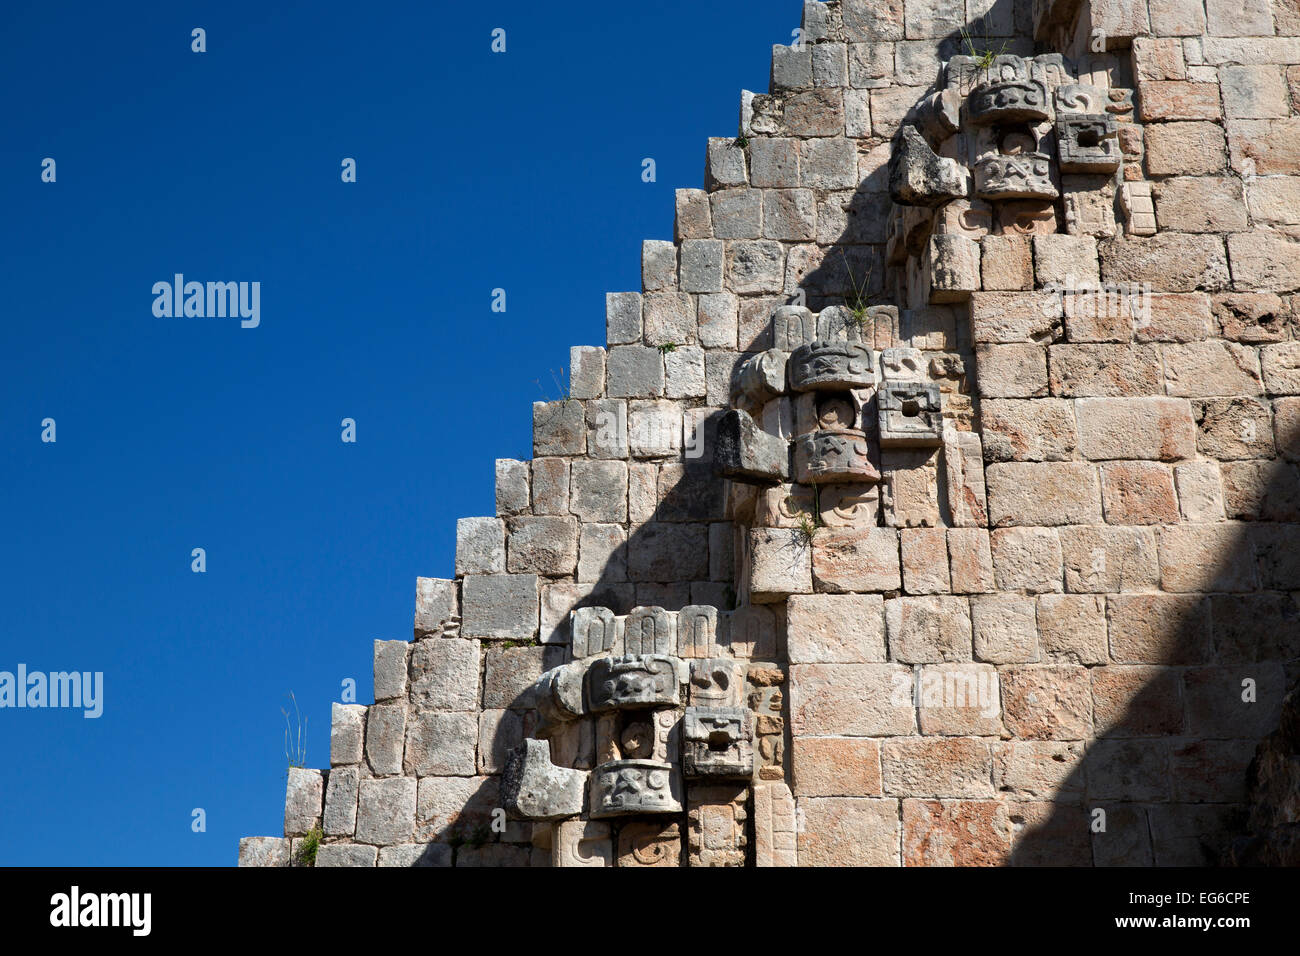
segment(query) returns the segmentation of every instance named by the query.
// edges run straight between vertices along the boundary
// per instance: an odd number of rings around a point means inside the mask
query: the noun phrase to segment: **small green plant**
[[[1005,53],[1009,41],[1004,39],[996,50],[991,46],[991,42],[987,34],[987,26],[982,24],[982,36],[978,45],[975,39],[965,27],[961,27],[961,35],[968,55],[977,60],[978,67],[983,70],[987,70],[992,64],[995,58]]]
[[[747,136],[742,133],[733,141],[733,145],[741,149],[745,149],[748,148],[750,142]]]
[[[811,543],[821,525],[819,518],[802,509],[795,515],[797,522],[796,529],[800,538],[805,545]]]
[[[874,268],[874,262],[869,266],[868,271],[862,282],[858,282],[844,249],[840,246],[839,251],[847,272],[852,290],[851,295],[846,298],[846,304],[860,329],[864,327],[867,321],[868,297],[870,283]]]
[[[297,704],[295,694],[291,690],[288,695],[291,701],[294,713],[294,720],[291,725],[289,711],[285,708],[281,708],[285,723],[284,741],[286,759],[290,768],[306,768],[306,734],[307,720],[302,715]]]
[[[297,866],[314,867],[322,835],[321,827],[315,826],[300,841],[296,859]]]
[[[676,343],[670,341],[660,345],[658,347],[661,353],[665,354],[676,351],[677,347],[678,347]]]

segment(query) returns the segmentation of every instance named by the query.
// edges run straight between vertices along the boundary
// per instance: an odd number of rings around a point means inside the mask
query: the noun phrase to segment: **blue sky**
[[[789,40],[802,6],[794,0],[580,5],[495,4],[175,3],[65,7],[10,0],[0,14],[0,78],[9,92],[0,157],[2,321],[0,431],[3,437],[0,669],[103,671],[104,715],[92,721],[75,710],[0,710],[0,863],[46,865],[233,865],[240,835],[280,834],[285,766],[281,709],[292,689],[308,718],[308,765],[327,765],[329,709],[349,676],[369,703],[372,639],[410,638],[416,576],[451,576],[456,517],[493,513],[493,459],[529,456],[532,401],[555,397],[570,345],[604,343],[604,292],[638,289],[640,240],[672,237],[673,188],[701,185],[707,136],[735,135],[740,89],[766,90],[770,44]],[[190,280],[261,282],[261,326],[244,330],[234,318],[155,318],[151,286],[180,272]],[[342,158],[357,159],[357,183],[340,182]],[[191,28],[207,30],[207,53],[191,53]],[[357,443],[340,441],[342,418],[356,419]],[[494,27],[506,29],[507,53],[489,51]],[[642,158],[656,159],[657,183],[641,182]],[[490,311],[495,287],[507,289],[507,313]],[[190,571],[194,547],[206,549],[207,573]],[[42,419],[56,420],[56,443],[41,442]],[[207,832],[191,832],[191,811],[205,809]],[[56,182],[41,182],[43,158],[56,160]]]

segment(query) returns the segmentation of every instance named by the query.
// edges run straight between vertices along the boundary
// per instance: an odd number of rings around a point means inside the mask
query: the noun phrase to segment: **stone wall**
[[[1300,6],[1289,0],[836,0],[805,3],[801,45],[773,47],[770,92],[742,95],[739,134],[708,141],[705,188],[677,190],[675,240],[644,242],[641,291],[607,296],[607,346],[573,348],[569,398],[534,405],[534,459],[497,462],[496,515],[459,522],[454,578],[418,580],[413,641],[375,642],[375,705],[334,705],[330,770],[291,770],[282,837],[242,840],[241,865],[288,865],[313,827],[324,834],[315,865],[1086,865],[1296,861],[1295,703],[1278,729],[1300,655],[1300,473],[1300,242]]]

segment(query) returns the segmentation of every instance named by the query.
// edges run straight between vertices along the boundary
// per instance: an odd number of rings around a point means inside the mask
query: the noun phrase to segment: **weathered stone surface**
[[[911,663],[954,661],[970,661],[972,654],[970,608],[967,598],[955,596],[896,597],[885,602],[885,614],[891,660]]]
[[[1120,594],[1107,597],[1107,615],[1112,659],[1118,663],[1169,664],[1194,664],[1206,661],[1211,651],[1208,602],[1198,596],[1151,594]]]
[[[1067,400],[1044,398],[1035,400],[991,399],[981,402],[983,448],[988,461],[1063,461],[1073,458],[1078,444],[1074,405]]]
[[[512,751],[502,775],[501,794],[506,811],[528,819],[560,819],[576,815],[583,810],[587,773],[557,766],[551,762],[550,747],[544,740],[527,739],[521,748]]]
[[[1034,344],[978,344],[976,348],[976,374],[981,395],[992,398],[1027,398],[1045,396],[1048,392],[1047,348]]]
[[[1000,718],[1000,695],[996,668],[988,663],[966,663],[927,664],[921,668],[917,683],[919,720],[921,732],[928,735],[1001,735],[1003,730]]]
[[[1051,391],[1053,395],[1076,398],[1087,397],[1146,396],[1161,394],[1163,390],[1163,375],[1160,352],[1157,347],[1101,344],[1065,344],[1051,346]]]
[[[787,443],[761,429],[745,411],[731,408],[719,421],[714,457],[715,466],[721,476],[768,482],[775,482],[789,477],[789,451]]]
[[[1172,471],[1168,466],[1157,462],[1126,461],[1105,463],[1101,468],[1102,498],[1106,523],[1116,525],[1146,525],[1178,522],[1178,510]]]
[[[787,614],[787,647],[791,663],[880,662],[886,659],[884,627],[884,601],[879,595],[795,594],[790,598]]]
[[[405,702],[388,704],[374,704],[368,710],[366,725],[366,741],[365,752],[372,771],[379,775],[393,774],[402,772],[406,719]]]
[[[815,535],[813,541],[813,579],[819,590],[838,593],[847,592],[881,592],[901,589],[902,583],[898,531],[887,528],[859,528],[838,530],[824,529]]]
[[[464,606],[462,632],[466,638],[514,640],[530,640],[536,636],[538,627],[538,583],[536,574],[478,574],[465,576],[462,584]]]
[[[988,530],[980,528],[953,528],[947,530],[950,571],[953,593],[977,593],[991,591],[995,588],[991,553]]]
[[[990,522],[996,527],[1017,526],[1042,526],[1098,523],[1101,518],[1102,499],[1099,490],[1097,469],[1090,464],[1071,462],[1008,462],[991,464],[984,470],[988,490]]]
[[[1093,460],[1123,459],[1148,459],[1168,461],[1193,457],[1196,449],[1196,431],[1190,403],[1174,399],[1154,398],[1136,398],[1122,399],[1099,398],[1076,400],[1075,409],[1078,420],[1081,454]]]
[[[459,617],[459,601],[457,584],[454,580],[427,578],[419,577],[417,581],[416,592],[416,607],[414,623],[414,635],[417,639],[436,634],[443,633],[449,622]]]
[[[376,847],[356,844],[339,843],[320,845],[313,866],[322,868],[339,867],[375,867]]]
[[[884,790],[887,795],[905,795],[946,797],[992,797],[992,756],[989,743],[973,738],[892,738],[881,743],[881,759]]]
[[[407,664],[410,645],[408,641],[375,641],[373,654],[374,698],[378,701],[405,697],[407,692]]]
[[[750,599],[757,603],[770,603],[783,600],[792,594],[810,594],[812,590],[812,544],[800,529],[763,528],[752,530],[749,535],[750,559]]]
[[[1008,804],[993,800],[922,800],[908,799],[903,801],[903,866],[1001,866],[1009,862],[1013,829]]]
[[[584,412],[582,404],[576,401],[558,401],[554,402],[537,402],[533,404],[534,456],[582,454],[585,450],[585,435]]]
[[[331,724],[330,757],[331,766],[347,765],[359,763],[362,758],[364,741],[366,706],[334,702],[331,706]]]
[[[405,755],[402,766],[404,772],[414,776],[445,775],[473,776],[476,771],[475,751],[478,734],[478,719],[473,713],[453,713],[426,711],[412,715],[406,727]]]
[[[1024,590],[1034,593],[1060,591],[1062,574],[1062,550],[1059,536],[1054,528],[1015,527],[995,530],[990,534],[995,577],[999,590]]]
[[[652,398],[664,394],[664,380],[663,356],[658,348],[636,345],[611,347],[607,357],[607,393],[610,398]],[[577,451],[557,451],[538,452],[546,454],[579,454],[581,449]]]
[[[1108,658],[1108,637],[1104,601],[1100,596],[1072,594],[1043,594],[1038,597],[1037,616],[1039,648],[1039,658],[1046,663],[1068,663],[1088,665],[1105,664]]]
[[[1023,739],[1081,740],[1092,735],[1092,699],[1088,671],[1085,667],[1070,665],[1041,665],[1028,664],[1010,666],[1000,669],[1004,723],[1011,734]]]
[[[708,578],[708,529],[701,525],[653,521],[644,525],[628,542],[629,579],[639,582],[668,582],[682,580],[703,580]]]
[[[969,175],[956,161],[936,155],[919,131],[910,126],[904,126],[900,140],[890,160],[889,175],[890,192],[896,202],[902,205],[934,207],[947,200],[967,196]]]
[[[1081,526],[1061,528],[1060,542],[1063,553],[1066,589],[1073,592],[1106,593],[1152,589],[1158,587],[1159,575],[1156,533],[1151,529]]]
[[[1035,599],[1031,597],[1015,594],[990,594],[974,596],[971,600],[971,617],[975,660],[996,664],[1031,662],[1038,659]]]
[[[915,711],[912,698],[912,672],[908,666],[880,663],[828,663],[792,665],[790,675],[790,703],[791,731],[796,736],[840,736],[863,737],[914,733],[916,728]]]
[[[1096,733],[1109,737],[1144,737],[1180,734],[1184,725],[1179,675],[1174,669],[1148,666],[1115,666],[1094,668],[1091,673]]]
[[[239,842],[238,867],[267,867],[288,866],[290,861],[290,840],[286,838],[268,837],[243,837]]]
[[[505,524],[500,518],[462,518],[457,521],[456,570],[458,576],[470,574],[493,574],[505,571]]]
[[[1082,781],[1078,770],[1085,751],[1082,744],[1062,741],[1013,740],[994,745],[994,786],[999,793],[1012,793],[1021,798],[1057,799],[1078,795],[1082,792]]]
[[[434,710],[467,712],[476,708],[479,697],[479,674],[480,654],[478,641],[460,639],[454,640],[438,638],[420,641],[413,647],[410,667],[411,701],[415,707]]]
[[[801,797],[848,796],[864,797],[880,796],[882,792],[879,743],[870,739],[845,737],[796,737],[793,742],[792,753],[794,794]]]
[[[286,836],[299,836],[305,834],[320,823],[324,794],[324,777],[321,771],[290,766],[288,773],[284,815],[284,832]]]
[[[1149,285],[1153,289],[1170,292],[1190,292],[1200,288],[1213,290],[1225,287],[1229,278],[1227,257],[1223,240],[1216,236],[1169,233],[1146,238],[1116,238],[1099,242],[1102,279],[1106,281]]]
[[[356,836],[357,842],[383,846],[410,842],[414,832],[417,789],[416,779],[409,777],[392,777],[388,778],[362,780],[360,784]]]
[[[799,799],[799,808],[803,813],[804,827],[798,834],[798,858],[800,866],[896,866],[899,862],[899,832],[898,801],[893,799],[878,799],[822,797]]]

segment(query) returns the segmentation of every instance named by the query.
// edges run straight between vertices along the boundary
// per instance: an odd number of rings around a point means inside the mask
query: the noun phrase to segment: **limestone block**
[[[304,835],[320,823],[324,793],[324,776],[321,771],[290,766],[288,773],[284,817],[284,832],[287,837]]]
[[[1162,229],[1193,233],[1243,231],[1248,228],[1246,205],[1240,181],[1234,177],[1175,176],[1155,185],[1153,189],[1157,224]]]
[[[1029,244],[1023,236],[998,236],[988,235],[980,238],[981,254],[981,287],[986,290],[1027,290],[1033,287],[1034,281],[1032,260]]]
[[[465,637],[474,638],[512,640],[530,640],[536,636],[538,625],[538,583],[536,574],[477,574],[466,576],[463,581],[464,620],[462,629]]]
[[[442,844],[422,844],[414,843],[379,848],[377,867],[452,867],[452,852],[450,847]]]
[[[529,476],[529,462],[507,459],[497,459],[495,463],[495,476],[496,510],[498,516],[512,515],[527,511],[530,505]],[[602,349],[601,368],[601,386],[603,390],[603,351]]]
[[[598,347],[575,346],[570,348],[570,397],[577,399],[596,399],[603,396],[605,385],[605,349]]]
[[[1099,245],[1103,281],[1149,286],[1167,292],[1192,292],[1198,289],[1215,290],[1226,286],[1229,274],[1223,241],[1217,236],[1171,233],[1146,238],[1134,237],[1103,240]]]
[[[610,346],[640,343],[642,336],[642,300],[640,292],[606,293],[606,311],[607,341]]]
[[[1189,462],[1175,467],[1175,484],[1178,495],[1180,512],[1184,521],[1198,523],[1222,521],[1225,516],[1218,462]]]
[[[1193,409],[1197,422],[1197,448],[1203,454],[1221,460],[1238,459],[1271,458],[1275,453],[1272,422],[1268,404],[1262,400],[1251,398],[1215,399],[1193,402]]]
[[[728,240],[760,238],[762,217],[761,208],[761,190],[748,188],[721,189],[711,194],[710,199],[715,237]]]
[[[525,737],[523,717],[520,712],[509,710],[484,710],[478,714],[478,740],[477,769],[479,773],[499,773],[505,765],[510,751],[521,744]]]
[[[881,745],[881,758],[884,792],[889,795],[952,797],[992,797],[992,755],[989,743],[972,738],[915,737],[886,739]]]
[[[754,790],[755,863],[757,867],[797,866],[796,808],[794,799],[788,786],[782,781],[757,784]]]
[[[419,840],[438,840],[446,843],[458,836],[465,837],[476,827],[488,825],[492,818],[492,811],[501,804],[499,793],[499,777],[481,777],[426,777],[419,780],[415,838]]]
[[[651,240],[644,240],[642,246],[642,292],[675,291],[677,286],[677,248],[671,241]]]
[[[739,186],[746,184],[746,168],[744,151],[734,138],[720,137],[713,137],[708,139],[707,183],[711,190],[720,186]]]
[[[1038,340],[1060,326],[1062,313],[1062,300],[1059,293],[1047,292],[1006,293],[1002,292],[977,292],[972,295],[970,303],[970,317],[973,341],[978,344],[1023,344],[1032,339]],[[1022,237],[1001,237],[1014,239],[1025,244],[1029,242]]]
[[[879,663],[821,663],[791,666],[790,688],[791,730],[795,739],[805,736],[835,736],[864,737],[914,733],[916,727],[912,691],[912,671],[904,665]]]
[[[907,799],[902,802],[902,859],[905,866],[1000,866],[1011,862],[1011,846],[1015,830],[1007,802],[997,800],[931,800]]]
[[[900,531],[902,565],[905,591],[913,595],[950,593],[951,587],[947,554],[947,542],[945,530],[941,528],[908,528]]]
[[[1000,670],[1004,722],[1008,730],[1017,737],[1027,740],[1080,740],[1092,736],[1092,697],[1088,669],[1080,665],[1010,665]]]
[[[331,706],[330,766],[346,765],[359,763],[362,758],[365,728],[366,706],[334,702]]]
[[[533,408],[534,457],[550,455],[579,455],[585,452],[585,418],[582,403],[577,401],[558,401],[554,402],[535,402]]]
[[[807,538],[799,529],[761,528],[752,530],[749,536],[750,558],[750,597],[756,603],[771,603],[783,600],[792,594],[807,594],[812,592],[811,547]]]
[[[1181,81],[1154,81],[1142,84],[1139,100],[1139,119],[1145,123],[1182,120],[1197,120],[1210,121],[1219,120],[1222,116],[1218,84]]]
[[[575,518],[566,516],[522,516],[510,519],[509,529],[507,570],[512,574],[536,573],[549,575],[570,574],[576,570],[578,542],[577,537],[578,523]]]
[[[950,199],[963,198],[968,194],[969,174],[955,160],[939,157],[914,127],[905,126],[890,161],[889,172],[890,192],[895,202],[901,205],[920,206],[932,208]]]
[[[754,772],[753,738],[754,734],[754,714],[748,707],[688,706],[682,718],[681,737],[683,774],[689,779],[750,779]]]
[[[982,344],[976,345],[976,372],[980,394],[989,398],[1037,397],[1046,395],[1048,390],[1047,350],[1035,343],[998,345]]]
[[[1158,462],[1128,461],[1107,463],[1101,466],[1102,500],[1107,524],[1119,525],[1142,525],[1172,523],[1178,522],[1178,509],[1171,468]]]
[[[1254,562],[1244,527],[1231,523],[1221,523],[1208,526],[1173,526],[1160,529],[1159,546],[1162,589],[1169,592],[1235,592],[1256,590],[1256,578]]]
[[[1023,590],[1033,593],[1062,591],[1062,548],[1055,528],[1027,527],[1009,527],[992,531],[990,539],[996,583],[1000,590]]]
[[[798,141],[790,138],[776,137],[759,137],[752,141],[750,147],[751,179],[754,186],[769,188],[791,188],[799,185],[799,158]]]
[[[792,743],[794,790],[799,797],[842,796],[870,797],[882,795],[879,742],[871,739],[844,737],[796,737]]]
[[[643,297],[644,342],[649,346],[672,346],[694,342],[696,305],[692,296],[686,292],[650,292]],[[701,282],[706,281],[697,270],[694,281]],[[721,243],[717,240],[692,240],[691,243],[715,242]],[[709,288],[705,291],[721,291],[720,286],[716,289]],[[699,267],[701,263],[697,261],[693,264]]]
[[[581,771],[558,767],[551,763],[549,743],[541,740],[526,739],[522,747],[513,750],[502,774],[501,793],[503,804],[508,813],[528,819],[547,820],[561,819],[579,814],[583,809],[587,774]]]
[[[534,683],[543,674],[546,649],[540,646],[510,647],[492,646],[485,651],[483,706],[489,708],[504,708],[525,709],[536,706],[532,691]]]
[[[610,348],[607,359],[607,393],[612,398],[652,398],[662,395],[664,390],[663,356],[659,349],[645,346],[630,345]],[[581,452],[550,452],[554,454],[576,454]]]
[[[406,748],[402,766],[404,772],[413,776],[446,775],[473,776],[476,771],[475,750],[478,737],[478,721],[475,714],[424,711],[412,714],[406,729]]]
[[[457,538],[455,567],[457,576],[472,574],[491,574],[505,571],[505,524],[500,518],[462,518],[457,520]]]
[[[897,800],[837,797],[820,798],[800,798],[798,803],[803,819],[803,829],[797,834],[799,866],[899,866],[899,809]]]
[[[715,467],[721,476],[746,480],[776,482],[789,477],[789,450],[786,442],[761,430],[746,411],[735,409],[725,412],[719,422],[714,461]]]
[[[1224,131],[1218,124],[1210,122],[1176,122],[1155,124],[1144,127],[1145,144],[1144,155],[1148,172],[1153,175],[1207,176],[1220,172],[1225,168],[1227,147]]]
[[[551,865],[557,867],[606,867],[614,865],[613,850],[609,824],[594,821],[578,820],[565,820],[555,825],[554,832]]]
[[[709,195],[705,190],[680,188],[675,191],[675,237],[678,242],[687,239],[702,239],[712,237],[712,228]]]
[[[785,251],[779,242],[766,240],[736,240],[727,242],[725,252],[726,288],[737,294],[781,293],[784,279]]]
[[[1164,391],[1162,381],[1169,373],[1168,351],[1163,369],[1160,350],[1153,346],[1102,344],[1063,344],[1051,346],[1051,390],[1054,395],[1073,398],[1159,395]],[[1170,394],[1182,394],[1171,390]],[[1176,349],[1184,346],[1169,346]]]
[[[476,640],[429,639],[417,642],[411,652],[411,703],[418,708],[451,711],[468,711],[477,707],[479,684],[479,646]]]
[[[1111,658],[1118,663],[1181,664],[1195,664],[1207,662],[1212,652],[1208,601],[1199,596],[1152,594],[1120,594],[1107,597],[1107,612]]]
[[[886,660],[884,621],[884,601],[880,595],[862,594],[796,594],[791,596],[787,610],[787,648],[789,659],[793,664],[881,662]]]
[[[736,349],[738,329],[738,299],[731,293],[727,293],[700,295],[697,299],[697,333],[701,347],[712,349]],[[672,359],[671,352],[665,359]]]
[[[819,590],[833,593],[856,592],[878,592],[898,590],[902,587],[898,532],[891,528],[866,527],[838,530],[825,529],[813,537],[813,578]]]
[[[947,532],[952,589],[954,593],[978,593],[992,591],[995,587],[990,544],[988,531],[983,528],[974,527],[970,528],[950,528]]]
[[[356,836],[357,842],[383,846],[410,842],[414,832],[417,788],[416,779],[409,777],[392,777],[380,779],[368,779],[360,781]]]
[[[983,448],[988,461],[1063,461],[1073,458],[1078,444],[1074,404],[1067,400],[1045,398],[1034,400],[985,399],[981,404]]]
[[[459,623],[459,601],[456,582],[453,580],[417,577],[414,637],[419,638],[446,632],[449,625],[453,622]]]
[[[1193,457],[1196,449],[1196,430],[1190,403],[1185,400],[1157,398],[1132,398],[1122,399],[1098,398],[1076,400],[1075,407],[1079,426],[1080,450],[1085,457],[1095,460],[1116,459],[1148,459],[1169,461]]]
[[[885,614],[891,659],[907,663],[954,661],[970,661],[972,654],[972,636],[969,601],[964,597],[938,595],[893,598],[885,602]]]
[[[538,458],[532,462],[532,478],[533,512],[540,515],[549,514],[567,514],[569,503],[570,466],[568,459],[556,458]],[[624,454],[626,454],[626,443],[624,439]]]
[[[1260,232],[1252,232],[1228,236],[1228,247],[1234,287],[1239,290],[1286,292],[1300,288],[1300,243],[1267,235]]]
[[[967,735],[986,736],[1004,734],[1000,716],[1000,697],[997,669],[990,664],[964,662],[960,663],[928,664],[921,667],[917,683],[918,711],[921,733],[929,735],[960,736]]]
[[[1028,526],[1045,526],[1100,523],[1102,510],[1096,466],[1077,462],[1006,462],[990,464],[985,471],[989,497],[989,514],[993,527]]]
[[[665,394],[670,398],[704,398],[707,391],[704,350],[696,346],[681,346],[664,354],[665,378]]]
[[[325,811],[321,819],[321,830],[327,836],[351,836],[356,829],[356,797],[360,787],[361,773],[359,767],[334,767],[329,774],[329,782],[325,787]]]
[[[1036,607],[1034,598],[1016,594],[984,594],[971,597],[971,615],[974,656],[977,660],[994,664],[1023,663],[1037,661],[1038,647],[1036,620]]]
[[[627,581],[626,532],[619,524],[585,523],[581,526],[579,544],[578,581],[582,583],[595,583],[603,581]]]
[[[1067,663],[1089,665],[1105,664],[1108,660],[1108,637],[1103,598],[1095,595],[1055,594],[1043,594],[1038,597],[1037,611],[1039,647],[1042,661],[1046,663]]]
[[[379,775],[401,773],[402,767],[406,717],[405,701],[398,703],[372,705],[368,710],[366,726],[366,756],[373,772]]]
[[[942,409],[939,385],[910,382],[890,382],[885,383],[877,390],[878,426],[878,438],[882,447],[915,447],[936,446],[942,443],[941,432]]]
[[[319,868],[342,867],[375,867],[376,847],[346,843],[321,845],[317,852],[314,866]]]
[[[1057,234],[1034,236],[1032,242],[1037,281],[1042,286],[1056,285],[1066,289],[1077,289],[1083,286],[1096,287],[1100,281],[1097,253],[1096,240],[1090,236]]]
[[[617,866],[622,867],[681,867],[681,849],[682,843],[679,825],[675,823],[630,822],[619,828]]]
[[[1082,744],[1060,741],[1010,740],[994,745],[994,786],[1000,792],[1010,793],[1022,798],[1056,799],[1082,795],[1082,775],[1077,771],[1085,752]]]
[[[288,866],[290,862],[290,840],[286,838],[266,837],[246,837],[241,839],[239,844],[238,867],[263,867]]]
[[[373,657],[374,697],[376,701],[398,698],[405,698],[407,690],[407,663],[410,644],[406,641],[374,641]]]

